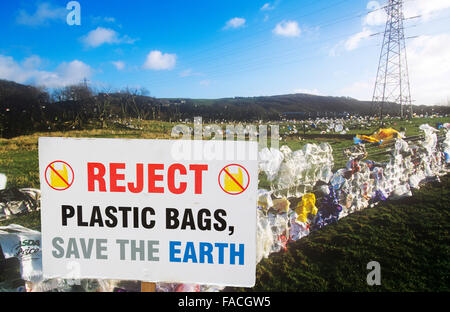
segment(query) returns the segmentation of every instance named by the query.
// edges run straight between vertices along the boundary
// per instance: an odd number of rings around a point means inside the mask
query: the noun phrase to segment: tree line
[[[118,91],[105,87],[101,89],[94,88],[85,82],[51,90],[0,80],[0,137],[8,138],[40,131],[59,131],[95,128],[106,128],[114,124],[126,125],[130,119],[137,120],[183,121],[200,115],[205,122],[217,123],[231,121],[243,121],[247,122],[288,119],[305,119],[319,117],[344,117],[348,114],[357,115],[371,115],[371,103],[344,97],[328,97],[303,94],[257,97],[240,97],[209,100],[205,99],[158,99],[150,96],[150,92],[144,88],[124,88]],[[449,113],[450,107],[417,106],[414,111],[444,113]],[[399,109],[393,104],[387,113],[395,114]]]

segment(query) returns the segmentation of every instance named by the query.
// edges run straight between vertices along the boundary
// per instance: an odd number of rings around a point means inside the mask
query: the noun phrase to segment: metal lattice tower
[[[387,13],[387,19],[381,51],[372,102],[372,113],[374,109],[382,121],[385,107],[393,103],[400,104],[400,114],[401,118],[408,117],[412,118],[412,108],[407,60],[405,39],[403,23],[404,19],[403,12],[403,0],[389,0],[385,8]]]

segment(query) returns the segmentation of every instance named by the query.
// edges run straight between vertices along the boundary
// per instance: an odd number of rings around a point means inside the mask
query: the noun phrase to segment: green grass
[[[444,177],[441,184],[426,185],[412,197],[399,201],[388,201],[374,208],[369,208],[340,220],[338,224],[326,227],[296,242],[290,244],[287,253],[277,253],[262,261],[257,267],[257,285],[250,290],[259,291],[450,291],[450,285],[450,210],[449,195],[450,177]],[[89,137],[119,138],[169,139],[172,123],[142,122],[144,130],[116,129],[89,130],[51,133],[38,133],[8,140],[0,139],[0,172],[8,174],[8,186],[39,188],[37,140],[41,136]],[[301,141],[295,135],[280,142],[280,146],[287,144],[292,150],[296,150],[308,143],[329,142],[335,150],[335,159],[339,158],[338,151],[353,144],[347,137],[323,138],[307,138]],[[34,212],[27,215],[0,222],[0,226],[16,223],[35,230],[40,230],[40,212]],[[370,287],[366,284],[367,263],[373,260],[381,263],[382,285]],[[450,122],[449,118],[444,119],[415,119],[406,127],[408,136],[419,134],[418,125],[427,123],[434,127],[436,122]],[[259,188],[269,187],[268,182],[261,176]],[[0,274],[0,283],[10,278]],[[363,133],[371,133],[379,127],[375,127]],[[354,128],[354,134],[362,132]],[[233,289],[247,291],[250,289]]]
[[[450,176],[442,177],[442,183],[432,183],[424,186],[411,197],[397,201],[387,201],[373,208],[368,208],[345,217],[336,224],[325,227],[300,240],[289,244],[287,252],[281,252],[271,255],[257,266],[257,284],[251,291],[288,291],[299,292],[322,291],[330,292],[339,291],[442,291],[449,292],[450,285]],[[369,261],[378,261],[381,266],[381,286],[368,286],[365,280],[369,271],[365,267]],[[228,290],[249,291],[249,289],[233,289]]]
[[[450,291],[450,176],[441,177],[442,182],[425,185],[410,198],[397,201],[387,201],[375,207],[354,213],[340,220],[338,224],[325,227],[296,242],[289,243],[287,252],[274,253],[257,265],[257,282],[255,288],[230,288],[225,290],[242,291],[287,291],[300,292],[325,291]],[[0,222],[1,226],[16,223],[35,230],[40,230],[40,212],[34,212],[21,217]],[[366,266],[369,261],[378,261],[381,266],[381,286],[368,286],[366,282],[367,271]],[[0,274],[0,283],[10,278],[11,272]]]

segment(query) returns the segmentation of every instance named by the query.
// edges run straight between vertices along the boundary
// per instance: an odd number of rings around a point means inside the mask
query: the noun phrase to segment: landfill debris
[[[402,137],[402,134],[396,130],[392,128],[385,128],[387,129],[381,128],[378,132],[373,134],[372,136],[364,135],[356,135],[354,139],[354,143],[356,144],[365,143],[371,143],[380,144],[388,142],[396,138],[398,138]]]
[[[271,192],[268,191],[263,189],[259,189],[258,191],[258,195],[257,206],[258,208],[264,210],[262,211],[267,211],[269,208],[273,206],[273,201],[271,196]]]
[[[284,213],[288,213],[290,207],[290,203],[288,199],[284,197],[285,198],[278,199],[274,199],[272,203],[273,208],[279,213],[281,214]]]
[[[390,147],[385,151],[390,160],[381,162],[366,159],[369,155],[362,139],[355,145],[343,150],[344,155],[348,160],[345,167],[332,172],[333,162],[331,146],[310,144],[295,152],[286,146],[282,146],[279,151],[284,156],[277,159],[278,172],[271,171],[271,191],[261,190],[259,194],[270,195],[274,198],[271,205],[268,198],[258,200],[257,237],[257,263],[274,252],[287,248],[286,242],[295,241],[310,234],[310,232],[335,223],[340,219],[352,213],[375,205],[388,199],[395,200],[413,195],[411,190],[420,188],[420,184],[439,180],[439,176],[448,173],[448,168],[450,153],[450,124],[440,127],[445,133],[445,139],[439,144],[437,134],[440,131],[426,124],[420,126],[423,136],[408,143],[403,134],[391,128],[381,129],[371,138],[364,142],[377,143],[390,141]],[[284,204],[292,199],[299,199],[297,206]],[[316,164],[324,164],[325,169],[317,170]],[[320,198],[316,208],[316,193]],[[313,126],[319,127],[320,121]],[[273,150],[271,155],[278,155]]]
[[[307,144],[300,150],[293,152],[288,146],[281,146],[280,151],[284,156],[283,160],[276,175],[271,171],[271,177],[275,177],[271,181],[271,190],[276,198],[289,197],[299,197],[312,191],[317,182],[321,181],[328,183],[332,175],[332,168],[334,164],[331,146],[327,143],[323,143],[319,145],[315,144]]]
[[[290,242],[298,240],[314,231],[338,222],[342,218],[354,212],[370,207],[388,199],[397,199],[413,195],[411,190],[418,189],[424,183],[439,181],[439,176],[448,173],[448,165],[450,161],[450,124],[439,125],[437,129],[426,124],[419,126],[424,135],[408,143],[403,134],[391,128],[380,130],[366,141],[361,140],[356,144],[342,151],[347,161],[346,166],[333,172],[334,161],[330,144],[306,144],[301,150],[293,151],[287,146],[283,146],[279,149],[263,149],[259,154],[259,168],[270,183],[271,190],[258,189],[256,236],[256,262],[258,263],[272,253],[286,251]],[[10,288],[17,291],[139,291],[139,282],[134,281],[125,286],[121,281],[106,280],[69,280],[57,279],[45,281],[40,280],[40,266],[33,267],[32,260],[28,261],[23,257],[19,257],[22,277],[27,281],[25,285],[18,285]],[[0,191],[0,208],[6,209],[10,215],[39,208],[39,191],[30,189]],[[206,285],[171,283],[156,283],[156,292],[196,292],[221,291],[225,287]],[[33,252],[20,249],[15,250],[21,238],[5,239],[12,233],[0,232],[0,244],[7,258]],[[389,147],[386,151],[389,160],[381,162],[366,159],[369,155],[364,142],[380,143],[390,141]],[[40,235],[39,233],[19,227],[21,235]],[[340,130],[341,122],[330,125],[329,131]],[[316,120],[313,128],[320,127],[324,122]],[[444,139],[438,139],[439,131],[446,133]],[[27,204],[22,196],[26,196],[32,204]],[[297,128],[293,127],[289,130],[296,134]],[[36,264],[41,260],[36,256]],[[363,122],[361,118],[354,122]],[[11,207],[11,202],[18,202]]]
[[[0,220],[5,219],[10,219],[16,216],[29,212],[35,211],[40,209],[40,191],[36,189],[32,189],[26,188],[27,189],[8,188],[0,191]]]
[[[295,211],[297,214],[297,221],[301,222],[302,223],[310,223],[311,217],[316,215],[318,211],[315,205],[315,200],[316,202],[315,196],[312,192],[307,194],[303,195],[301,201],[299,202],[297,207]]]
[[[20,272],[23,280],[33,282],[38,282],[42,280],[42,261],[41,240],[41,236],[40,232],[31,230],[20,225],[11,224],[13,225],[0,227],[0,245],[3,256],[5,259],[12,258],[18,258],[20,262]]]

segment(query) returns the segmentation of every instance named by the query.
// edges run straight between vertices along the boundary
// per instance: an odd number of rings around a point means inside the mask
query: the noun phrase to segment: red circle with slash
[[[218,178],[219,185],[222,190],[226,193],[230,195],[238,195],[243,193],[248,187],[250,183],[250,177],[248,172],[245,167],[242,166],[238,164],[232,164],[225,166],[220,172]],[[237,167],[243,169],[243,176],[247,176],[247,181],[246,186],[242,185],[246,183],[240,183],[236,179],[229,171],[230,168],[235,168]],[[227,191],[224,186],[223,184],[222,186],[222,180],[225,181],[225,176],[229,177],[234,183],[240,191],[230,192],[232,191]],[[226,183],[224,182],[223,182],[224,185]],[[223,179],[221,178],[224,177]]]
[[[74,172],[71,166],[67,163],[63,161],[54,161],[48,165],[45,171],[45,179],[48,185],[53,189],[57,191],[62,191],[66,190],[71,187],[74,181]],[[52,186],[47,177],[47,174],[49,169],[61,179],[66,185],[66,187],[56,187]],[[72,178],[67,180],[63,177],[60,174],[53,166],[55,164],[62,164],[67,166],[70,170],[72,174]]]

